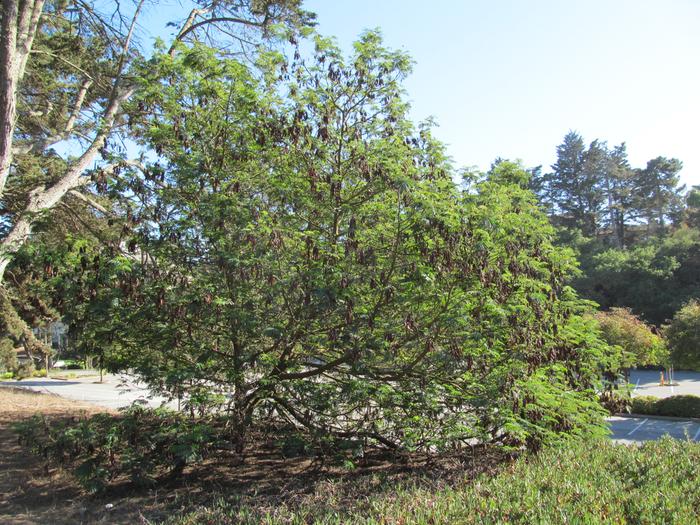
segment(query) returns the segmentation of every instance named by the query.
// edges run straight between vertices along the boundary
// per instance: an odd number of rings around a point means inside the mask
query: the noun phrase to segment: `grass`
[[[697,523],[700,506],[700,444],[667,439],[638,446],[626,447],[607,442],[587,443],[544,451],[535,457],[522,458],[495,476],[484,475],[471,482],[429,488],[404,485],[391,492],[358,494],[352,506],[337,498],[338,487],[324,487],[324,493],[308,497],[292,506],[287,504],[265,509],[257,508],[254,500],[234,501],[223,499],[183,516],[170,519],[167,525],[223,524],[301,524],[312,523],[335,524],[499,524],[503,523],[540,524],[570,523],[593,524],[603,523],[622,524]]]

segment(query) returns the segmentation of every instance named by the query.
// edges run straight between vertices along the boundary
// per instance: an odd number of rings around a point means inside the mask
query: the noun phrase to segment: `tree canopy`
[[[104,188],[125,212],[131,257],[86,244],[66,258],[61,295],[71,298],[70,319],[90,342],[102,348],[110,368],[128,368],[165,396],[183,398],[193,408],[224,410],[230,415],[233,437],[242,448],[249,426],[271,417],[282,418],[314,435],[366,438],[390,447],[427,448],[454,446],[478,439],[530,445],[603,430],[595,389],[607,349],[583,314],[588,308],[565,283],[575,264],[571,252],[552,246],[554,232],[526,187],[530,175],[517,165],[505,161],[465,192],[456,186],[442,148],[426,126],[415,127],[408,119],[401,84],[411,65],[406,55],[385,49],[378,34],[369,31],[355,45],[354,54],[346,59],[328,40],[316,37],[313,57],[265,52],[258,61],[259,76],[247,65],[201,44],[170,55],[165,48],[144,64],[143,83],[136,101],[141,116],[133,124],[143,146],[158,153],[157,161],[125,167]]]

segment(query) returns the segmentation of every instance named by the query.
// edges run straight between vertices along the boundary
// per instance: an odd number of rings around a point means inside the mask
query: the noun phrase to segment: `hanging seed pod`
[[[354,319],[353,302],[352,300],[348,300],[346,306],[345,320],[347,324],[351,324],[352,323]]]
[[[352,216],[349,222],[348,232],[348,236],[351,240],[355,238],[356,226],[356,220],[354,216]]]

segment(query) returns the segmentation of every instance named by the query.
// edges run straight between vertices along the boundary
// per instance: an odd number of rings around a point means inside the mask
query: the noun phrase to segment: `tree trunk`
[[[17,65],[16,55],[18,6],[18,0],[3,0],[2,7],[2,15],[0,49],[0,197],[4,192],[5,183],[8,177],[12,158],[12,146],[16,115]]]
[[[89,182],[82,174],[94,160],[102,147],[111,131],[118,113],[123,102],[132,94],[134,90],[128,90],[112,99],[105,112],[102,124],[91,144],[60,180],[49,188],[40,187],[31,192],[28,204],[23,213],[0,244],[0,285],[3,281],[5,269],[12,258],[30,236],[36,218],[42,213],[52,208],[71,190]]]
[[[45,0],[2,0],[2,19],[0,26],[2,33],[0,37],[0,198],[4,193],[4,189],[9,175],[12,159],[13,138],[16,121],[16,106],[18,86],[23,77],[27,62],[34,40]]]

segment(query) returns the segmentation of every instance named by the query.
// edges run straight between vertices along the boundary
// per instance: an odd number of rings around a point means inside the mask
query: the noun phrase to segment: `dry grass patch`
[[[0,446],[2,450],[0,457],[0,524],[71,523],[84,523],[87,509],[82,505],[82,492],[75,482],[66,474],[58,470],[49,468],[40,458],[34,457],[18,445],[17,438],[11,427],[13,423],[40,413],[56,418],[92,415],[106,410],[96,406],[65,399],[58,396],[38,393],[19,388],[4,387],[0,389]]]

